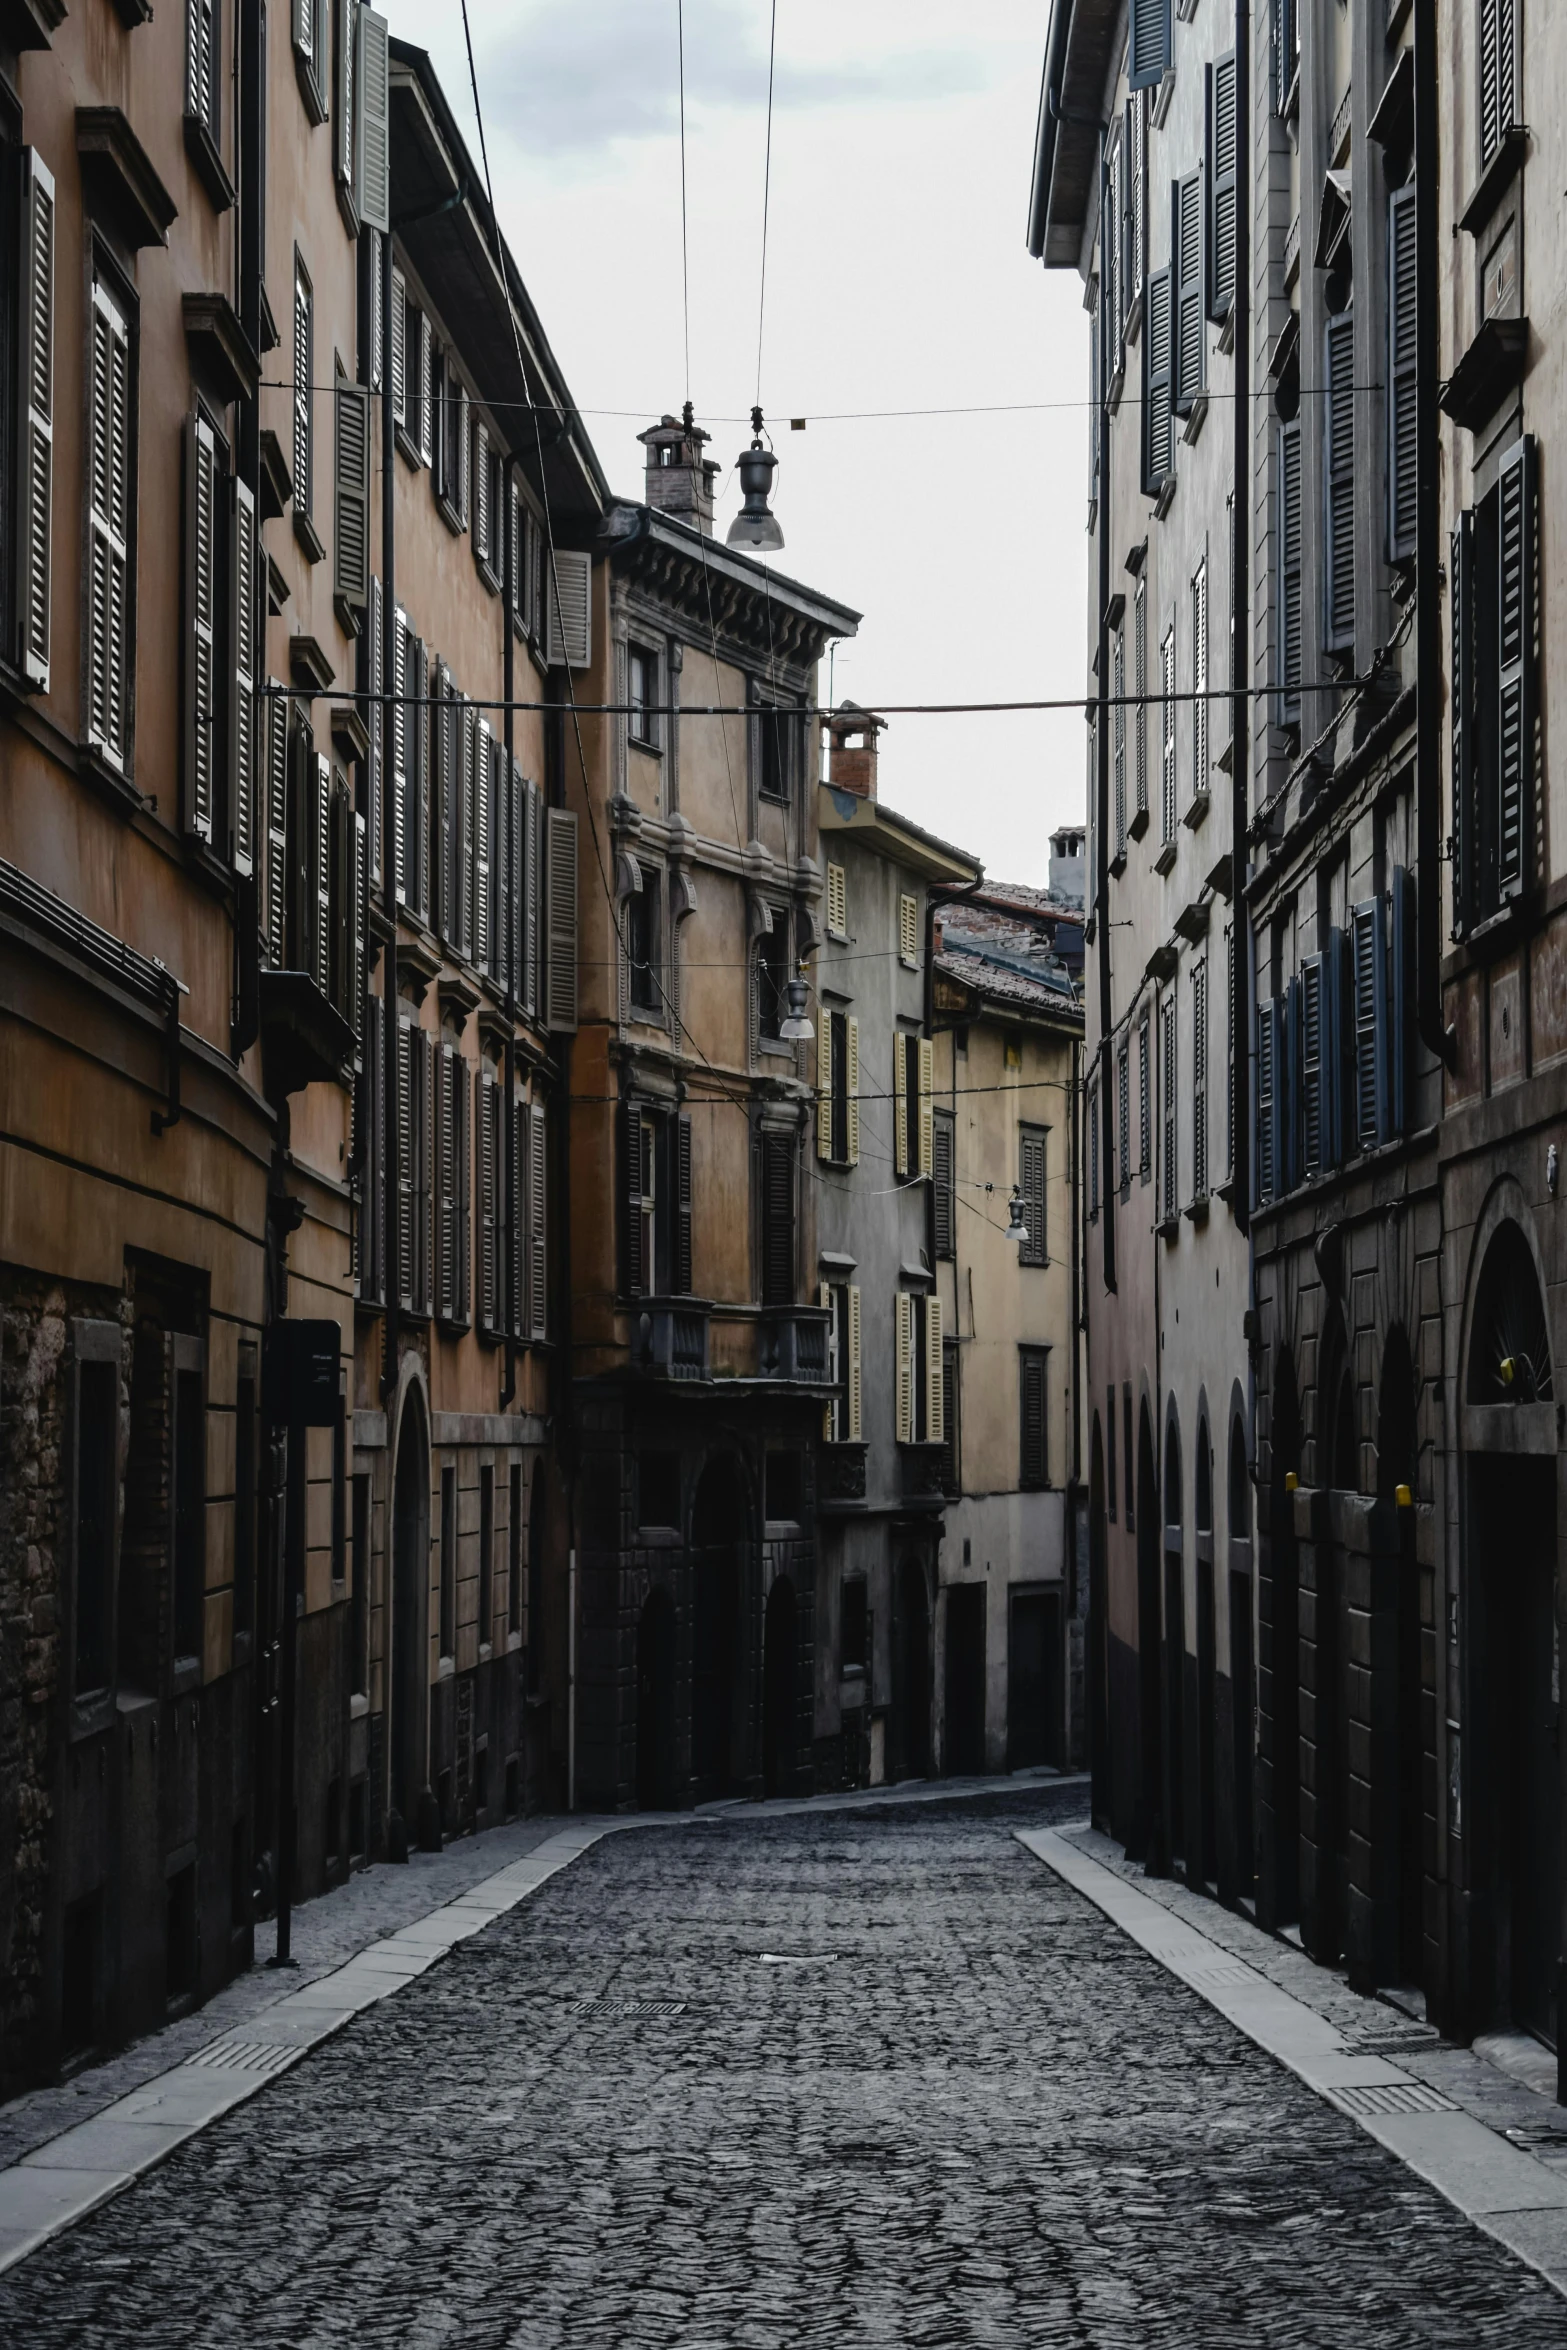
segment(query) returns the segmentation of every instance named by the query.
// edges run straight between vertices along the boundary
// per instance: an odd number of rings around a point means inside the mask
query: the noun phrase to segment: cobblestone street
[[[694,2345],[1291,2345],[1547,2345],[1567,2335],[1562,2300],[1364,2134],[1238,2035],[1015,1842],[1014,1829],[1081,1814],[1081,1786],[960,1802],[720,1818],[606,1838],[548,1885],[99,2211],[0,2279],[0,2340],[31,2345],[397,2346]]]

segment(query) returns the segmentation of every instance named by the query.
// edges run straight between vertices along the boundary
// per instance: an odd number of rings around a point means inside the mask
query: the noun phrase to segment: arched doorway
[[[1259,1573],[1260,1665],[1265,1693],[1263,1797],[1265,1816],[1258,1895],[1259,1921],[1271,1929],[1296,1921],[1299,1908],[1299,1622],[1299,1563],[1293,1496],[1300,1465],[1301,1422],[1293,1362],[1282,1349],[1275,1365],[1270,1433],[1271,1463],[1267,1552]]]
[[[1409,1346],[1402,1327],[1393,1327],[1384,1346],[1377,1422],[1377,1531],[1372,1565],[1371,1784],[1374,1932],[1373,1963],[1378,1980],[1414,1985],[1424,1981],[1422,1894],[1424,1875],[1424,1754],[1420,1572],[1415,1546],[1416,1388]]]
[[[930,1725],[931,1699],[930,1629],[924,1570],[916,1558],[906,1556],[900,1570],[898,1596],[898,1688],[902,1767],[899,1776],[922,1778],[929,1776],[931,1764]]]
[[[1136,1506],[1140,1799],[1127,1856],[1142,1860],[1149,1873],[1161,1873],[1167,1865],[1163,1818],[1161,1666],[1162,1644],[1160,1589],[1160,1498],[1150,1419],[1146,1399],[1140,1412],[1136,1482]]]
[[[771,1797],[795,1793],[797,1710],[799,1671],[797,1612],[794,1584],[787,1576],[777,1577],[767,1599],[764,1635],[764,1792]]]
[[[1092,1816],[1097,1825],[1105,1826],[1110,1805],[1108,1655],[1106,1619],[1108,1606],[1106,1483],[1103,1429],[1097,1411],[1093,1419],[1090,1457],[1089,1546],[1088,1690],[1087,1694]]]
[[[1469,1669],[1466,1708],[1472,1728],[1466,1757],[1464,1834],[1479,1932],[1472,2006],[1475,2026],[1509,2022],[1556,2046],[1561,2025],[1556,1996],[1560,1954],[1559,1675],[1555,1603],[1558,1475],[1551,1348],[1539,1278],[1527,1237],[1516,1221],[1500,1223],[1483,1259],[1471,1319],[1464,1410],[1466,1519],[1465,1643]]]
[[[1194,1874],[1203,1884],[1216,1887],[1218,1875],[1216,1799],[1216,1621],[1213,1510],[1213,1468],[1209,1430],[1205,1413],[1198,1422],[1194,1464],[1194,1510],[1196,1537],[1196,1662],[1197,1849],[1193,1856]]]
[[[428,1742],[429,1669],[428,1616],[430,1537],[430,1462],[427,1425],[419,1388],[408,1388],[399,1421],[393,1479],[389,1701],[389,1807],[386,1847],[393,1858],[406,1858],[410,1843],[439,1848],[440,1835],[429,1777]]]
[[[1164,1597],[1164,1666],[1166,1745],[1165,1764],[1166,1798],[1165,1807],[1166,1855],[1172,1865],[1186,1856],[1189,1844],[1186,1810],[1186,1729],[1183,1487],[1181,1449],[1177,1417],[1172,1403],[1166,1420],[1163,1492]]]
[[[697,1487],[692,1514],[692,1668],[691,1723],[692,1769],[698,1800],[709,1800],[740,1789],[746,1779],[741,1641],[745,1513],[744,1489],[739,1464],[732,1455],[721,1455],[706,1464]]]
[[[666,1588],[657,1585],[649,1594],[639,1619],[637,1645],[637,1801],[641,1809],[667,1810],[677,1801],[676,1705],[676,1618],[672,1600]]]
[[[1239,1897],[1251,1896],[1255,1882],[1254,1760],[1255,1756],[1255,1661],[1253,1604],[1251,1484],[1244,1422],[1237,1410],[1231,1420],[1227,1486],[1229,1559],[1229,1651],[1235,1867],[1235,1890]]]

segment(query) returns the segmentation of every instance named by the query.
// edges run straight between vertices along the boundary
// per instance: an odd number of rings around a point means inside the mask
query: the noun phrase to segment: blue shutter
[[[1417,395],[1416,372],[1416,251],[1414,186],[1411,182],[1390,196],[1388,222],[1388,380],[1387,403],[1388,459],[1388,553],[1394,562],[1414,557],[1416,548]]]
[[[1302,1134],[1302,1173],[1308,1180],[1321,1174],[1328,1163],[1327,1130],[1327,958],[1320,954],[1304,962],[1300,977],[1300,1076]]]
[[[1500,903],[1519,896],[1529,879],[1534,757],[1534,562],[1536,475],[1534,438],[1523,437],[1503,461],[1498,479],[1498,582],[1497,893]]]
[[[1277,1106],[1276,1099],[1278,1008],[1277,999],[1270,999],[1257,1006],[1256,1055],[1257,1069],[1255,1194],[1259,1206],[1272,1198],[1277,1188]]]
[[[1415,961],[1416,911],[1414,874],[1399,866],[1393,872],[1391,900],[1391,1052],[1389,1120],[1393,1134],[1409,1133],[1413,1122],[1412,1083],[1414,1071],[1416,992]]]
[[[1328,320],[1325,339],[1324,465],[1324,648],[1329,651],[1352,651],[1355,626],[1355,524],[1354,337],[1352,312]]]
[[[1474,513],[1461,512],[1451,536],[1450,575],[1452,618],[1452,652],[1449,709],[1452,732],[1452,935],[1456,941],[1466,937],[1474,919],[1477,840],[1474,801]]]
[[[1354,979],[1355,1088],[1355,1141],[1361,1151],[1374,1148],[1387,1138],[1389,1127],[1388,1025],[1386,999],[1386,910],[1381,896],[1355,906],[1350,913]]]
[[[1146,293],[1144,339],[1144,403],[1142,425],[1143,491],[1149,497],[1157,497],[1173,465],[1172,389],[1172,294],[1170,270],[1166,269],[1148,276]]]
[[[1204,279],[1203,175],[1195,171],[1172,185],[1172,254],[1174,350],[1172,354],[1173,408],[1178,415],[1189,416],[1203,389],[1205,377],[1203,324],[1205,314]]]
[[[1128,87],[1134,92],[1157,84],[1171,63],[1171,0],[1131,0],[1130,31],[1128,57]]]
[[[1234,300],[1236,291],[1238,233],[1238,167],[1237,70],[1235,53],[1229,52],[1207,69],[1207,163],[1208,191],[1207,316],[1222,324]]]
[[[1280,1059],[1276,1092],[1280,1104],[1282,1146],[1279,1154],[1280,1190],[1293,1190],[1301,1178],[1301,1129],[1300,1112],[1301,1024],[1300,981],[1298,976],[1290,979],[1284,996]]]
[[[1303,678],[1303,634],[1302,477],[1300,427],[1298,419],[1282,427],[1279,436],[1279,577],[1278,640],[1279,719],[1282,726],[1300,723],[1300,695]]]

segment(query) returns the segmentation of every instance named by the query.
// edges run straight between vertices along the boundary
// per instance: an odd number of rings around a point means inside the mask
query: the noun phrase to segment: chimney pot
[[[875,802],[877,794],[878,737],[888,722],[869,711],[863,710],[853,703],[844,703],[829,720],[829,782],[832,787]]]

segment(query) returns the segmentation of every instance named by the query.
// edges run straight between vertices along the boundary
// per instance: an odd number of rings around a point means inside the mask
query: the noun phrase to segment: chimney
[[[848,701],[840,706],[829,722],[829,782],[832,787],[875,802],[877,795],[878,736],[888,722]]]
[[[1082,827],[1068,826],[1050,835],[1049,894],[1063,903],[1081,908],[1085,901],[1085,834]]]
[[[714,486],[720,467],[716,461],[706,460],[701,453],[710,436],[695,424],[692,403],[686,402],[681,419],[667,414],[637,437],[646,450],[645,502],[648,506],[676,518],[706,536],[712,536],[714,509]]]

